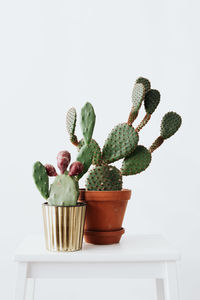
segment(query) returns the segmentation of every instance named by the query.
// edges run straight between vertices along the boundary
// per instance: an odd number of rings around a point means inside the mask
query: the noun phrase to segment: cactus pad
[[[116,161],[127,156],[134,151],[138,143],[139,138],[138,135],[132,126],[130,126],[126,123],[122,123],[113,128],[113,129],[109,135],[104,145],[102,154],[102,158],[104,162],[109,163]]]
[[[48,203],[49,205],[62,206],[75,206],[77,202],[79,194],[79,190],[78,183],[75,179],[65,174],[63,174],[56,177],[52,185],[51,183],[50,191],[50,195],[48,199]]]
[[[121,169],[122,175],[133,175],[141,172],[145,170],[149,165],[151,161],[151,154],[144,146],[138,145],[134,151],[131,155],[125,158],[122,164],[122,168]]]
[[[141,83],[136,83],[134,86],[132,94],[132,101],[134,109],[138,111],[141,105],[144,98],[145,93],[145,89],[143,84]]]
[[[40,162],[38,161],[34,164],[33,169],[33,177],[36,185],[42,196],[46,199],[49,197],[49,180],[45,166]]]
[[[97,142],[93,139],[92,139],[89,145],[90,145],[91,152],[93,153],[93,157],[92,162],[93,165],[99,165],[101,162],[101,150]],[[79,143],[78,148],[81,149],[84,145],[85,144],[83,138]]]
[[[166,139],[170,138],[173,134],[174,135],[181,125],[182,121],[181,117],[176,113],[174,112],[169,112],[164,115],[164,116],[161,123],[161,131],[160,133],[163,138]]]
[[[132,125],[133,121],[137,118],[139,110],[141,106],[143,99],[144,101],[145,92],[145,88],[143,84],[141,83],[135,83],[132,94],[132,101],[133,105],[131,111],[129,115],[128,121],[128,125]]]
[[[73,137],[75,130],[77,117],[76,110],[73,106],[72,108],[68,110],[66,117],[66,125],[67,131],[71,137],[72,135]]]
[[[93,107],[88,101],[84,106],[81,111],[81,125],[83,136],[84,136],[84,140],[86,144],[89,144],[91,140],[94,128],[95,122],[96,117],[95,114]]]
[[[160,101],[160,95],[159,91],[154,89],[150,89],[146,94],[145,96],[144,105],[146,112],[146,113],[150,114],[154,114],[153,113],[157,107]]]
[[[93,154],[89,144],[88,146],[87,144],[85,145],[84,145],[78,153],[77,158],[76,160],[82,163],[84,167],[82,173],[79,175],[78,176],[79,179],[87,172],[92,163]]]
[[[151,84],[149,80],[145,78],[141,77],[139,77],[136,81],[136,83],[142,83],[145,89],[145,93],[146,93],[150,90],[151,86]]]
[[[86,189],[89,190],[105,191],[120,190],[122,189],[122,177],[120,172],[116,167],[109,165],[104,165],[102,166],[98,166],[93,168],[89,173],[89,175],[86,180]]]

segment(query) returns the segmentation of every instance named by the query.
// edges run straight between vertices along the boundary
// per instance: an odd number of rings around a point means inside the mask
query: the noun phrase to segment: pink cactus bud
[[[46,164],[45,166],[47,173],[48,176],[57,176],[57,173],[54,167],[50,164]]]
[[[67,151],[60,151],[57,156],[57,165],[61,172],[61,174],[64,174],[65,170],[66,171],[71,159],[71,156],[69,152]]]
[[[67,175],[72,176],[78,175],[82,173],[84,167],[82,163],[78,161],[77,161],[73,163],[72,163],[69,170],[69,174]]]

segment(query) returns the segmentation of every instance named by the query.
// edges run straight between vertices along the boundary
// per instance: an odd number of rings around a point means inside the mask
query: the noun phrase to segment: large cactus
[[[151,88],[151,84],[149,80],[140,76],[135,83],[132,94],[132,106],[127,123],[122,123],[114,127],[104,144],[102,151],[96,141],[92,139],[91,140],[95,122],[95,116],[93,108],[90,103],[86,103],[82,110],[81,117],[81,125],[84,138],[77,144],[79,152],[77,160],[84,164],[84,169],[78,178],[80,178],[89,168],[91,164],[95,165],[89,174],[86,180],[86,190],[97,190],[101,191],[108,190],[122,190],[122,175],[135,175],[145,170],[150,165],[152,158],[152,152],[160,146],[164,140],[169,138],[178,130],[181,125],[181,118],[177,113],[171,112],[167,113],[163,118],[161,124],[161,131],[160,135],[148,149],[141,145],[138,145],[139,138],[138,133],[148,122],[156,109],[160,101],[160,95],[159,91]],[[135,130],[132,125],[138,115],[142,103],[144,103],[146,114]],[[122,166],[120,170],[109,164],[121,159],[123,159]]]

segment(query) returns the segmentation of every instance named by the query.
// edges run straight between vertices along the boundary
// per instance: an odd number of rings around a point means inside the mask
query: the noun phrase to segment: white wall
[[[198,192],[199,180],[199,117],[200,105],[199,97],[200,53],[199,30],[200,23],[199,14],[200,5],[198,0],[139,1],[129,0],[95,0],[74,1],[48,0],[7,0],[0,3],[0,44],[1,155],[0,264],[0,299],[11,299],[14,284],[15,266],[11,259],[16,245],[29,233],[42,232],[41,198],[33,183],[32,176],[32,163],[37,160],[55,164],[56,155],[59,150],[66,149],[73,151],[74,160],[77,152],[70,144],[65,129],[65,112],[73,105],[79,110],[86,101],[91,101],[95,107],[97,119],[94,135],[101,145],[112,127],[120,122],[126,121],[131,104],[130,97],[134,80],[140,76],[146,76],[151,80],[153,88],[160,89],[162,96],[160,106],[155,113],[150,124],[143,130],[140,141],[148,146],[159,133],[160,120],[165,111],[174,110],[183,116],[183,124],[179,133],[154,153],[151,167],[144,174],[124,179],[124,186],[133,189],[133,196],[129,204],[124,225],[128,233],[161,233],[182,252],[182,261],[180,267],[181,289],[182,299],[200,300],[200,282],[199,278],[200,262],[200,204]],[[128,299],[153,299],[153,291],[148,283],[127,284],[123,282],[115,296],[117,300],[125,294]],[[55,299],[58,295],[56,291],[56,284],[39,283],[37,293],[41,292],[39,299]],[[60,285],[59,296],[61,300],[66,298],[66,289]],[[111,298],[116,283],[112,284]],[[83,289],[79,289],[79,298],[81,293]],[[92,291],[89,296],[93,299]],[[105,289],[109,286],[106,282]]]

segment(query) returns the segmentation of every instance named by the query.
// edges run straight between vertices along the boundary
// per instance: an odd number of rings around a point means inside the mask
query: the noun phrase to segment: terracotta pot
[[[79,201],[87,203],[86,219],[85,224],[85,230],[84,237],[87,242],[95,244],[111,244],[119,242],[122,234],[124,233],[124,229],[122,228],[122,224],[128,200],[130,199],[131,195],[131,190],[125,190],[118,191],[90,191],[80,190]]]

